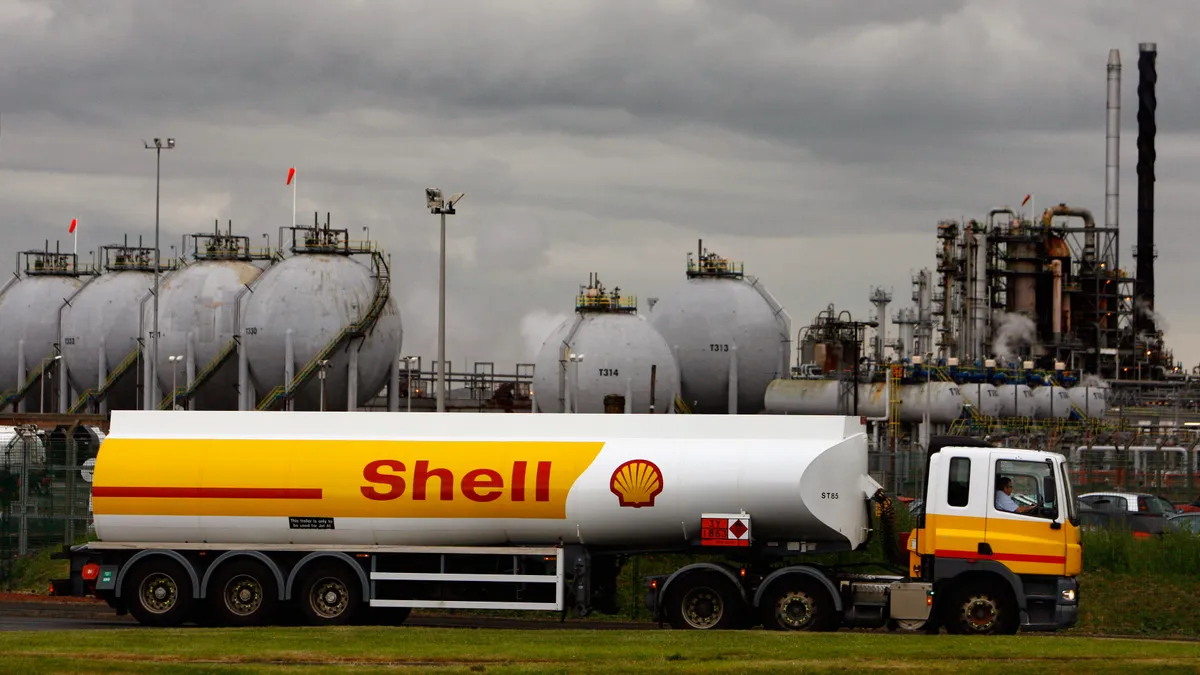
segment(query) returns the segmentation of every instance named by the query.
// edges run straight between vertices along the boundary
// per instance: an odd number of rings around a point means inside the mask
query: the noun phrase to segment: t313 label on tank
[[[303,530],[334,530],[334,519],[330,517],[299,517],[289,516],[289,528]]]

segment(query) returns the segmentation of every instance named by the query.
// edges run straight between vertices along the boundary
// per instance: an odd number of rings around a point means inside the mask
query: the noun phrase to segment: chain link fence
[[[91,533],[91,489],[92,468],[103,434],[95,428],[83,427],[62,428],[46,431],[30,425],[18,427],[0,427],[0,582],[8,580],[15,560],[49,548],[56,549],[84,539]]]

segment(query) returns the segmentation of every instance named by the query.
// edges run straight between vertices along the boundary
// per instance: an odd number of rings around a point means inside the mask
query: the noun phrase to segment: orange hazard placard
[[[701,546],[719,546],[748,547],[750,540],[750,516],[743,514],[726,515],[722,514],[704,514],[701,519]]]

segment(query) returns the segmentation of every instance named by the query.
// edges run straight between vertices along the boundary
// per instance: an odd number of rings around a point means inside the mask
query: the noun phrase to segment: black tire
[[[295,597],[299,603],[302,614],[310,625],[345,625],[353,621],[362,603],[362,590],[357,576],[352,570],[341,564],[319,563],[304,572],[299,594]]]
[[[191,618],[193,607],[193,586],[190,575],[179,562],[164,556],[155,556],[138,561],[127,573],[123,586],[123,597],[132,616],[142,625],[161,627],[178,626]]]
[[[743,600],[736,586],[717,572],[692,572],[672,582],[666,606],[667,620],[674,629],[711,630],[729,629],[738,625],[745,609]]]
[[[218,625],[231,626],[259,626],[268,624],[276,612],[279,594],[276,579],[267,566],[256,560],[233,560],[225,563],[218,569],[210,581],[207,594],[207,610],[212,621]]]
[[[960,635],[1008,635],[1015,634],[1019,628],[1019,617],[1016,603],[1010,592],[999,584],[995,583],[980,584],[967,582],[956,586],[949,595],[947,603],[943,610],[943,621],[948,633]]]
[[[840,623],[833,601],[825,587],[815,579],[792,574],[792,578],[786,577],[776,580],[765,592],[760,603],[760,608],[764,628],[772,630],[799,631],[835,631]]]

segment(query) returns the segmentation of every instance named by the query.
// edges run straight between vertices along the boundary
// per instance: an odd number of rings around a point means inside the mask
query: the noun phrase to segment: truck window
[[[951,459],[949,468],[947,501],[950,506],[961,507],[967,506],[969,501],[970,469],[970,459],[965,457],[956,457]]]
[[[1074,490],[1064,464],[1060,465],[1060,469],[1062,480],[1062,494],[1061,501],[1066,506],[1067,512],[1067,518],[1072,522],[1079,522],[1079,516],[1077,504],[1075,499]]]
[[[996,477],[1007,477],[1011,480],[1013,488],[1011,497],[1020,508],[1025,508],[1023,515],[1048,518],[1057,518],[1060,501],[1053,466],[1045,462],[1009,460],[999,460],[996,465]],[[1036,507],[1031,510],[1025,507]]]

